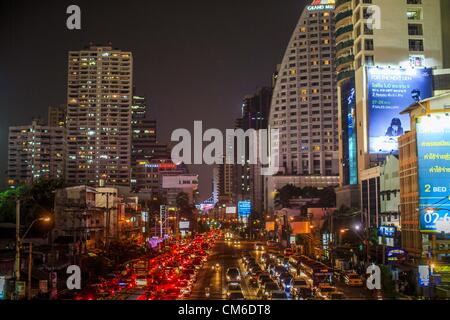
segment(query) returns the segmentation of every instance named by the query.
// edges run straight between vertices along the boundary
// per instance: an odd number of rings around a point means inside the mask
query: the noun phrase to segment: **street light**
[[[22,237],[20,237],[20,232],[16,232],[16,262],[15,260],[16,268],[16,282],[21,279],[20,278],[20,249],[21,245],[26,237],[28,233],[36,222],[41,221],[46,222],[50,222],[51,218],[47,216],[48,217],[41,217],[34,220],[32,222],[27,229]],[[30,301],[31,297],[31,273],[32,261],[31,263],[32,257],[32,242],[30,242],[29,244],[29,248],[28,271],[28,284],[27,288],[28,294],[28,298]],[[15,222],[18,223],[18,221]]]

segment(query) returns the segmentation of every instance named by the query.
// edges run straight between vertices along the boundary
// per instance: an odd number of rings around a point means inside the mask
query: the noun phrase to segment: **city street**
[[[217,242],[208,261],[200,271],[198,277],[198,279],[192,291],[191,300],[198,300],[207,299],[205,296],[205,288],[210,286],[210,299],[217,300],[226,299],[226,283],[225,274],[228,268],[234,267],[238,267],[243,274],[242,266],[240,264],[240,255],[242,251],[249,250],[253,250],[254,242],[241,241],[241,244],[238,248],[222,240]],[[247,283],[247,279],[244,277],[241,282],[242,291],[247,300],[255,299],[256,295],[249,287]],[[218,262],[221,267],[219,272],[212,269]]]
[[[193,288],[191,296],[186,299],[193,300],[203,300],[207,299],[216,300],[222,300],[227,299],[226,292],[226,282],[225,275],[228,268],[238,267],[243,276],[241,282],[242,292],[246,300],[256,300],[256,290],[251,288],[248,283],[249,277],[245,275],[245,271],[241,261],[241,253],[246,251],[251,252],[252,256],[256,258],[257,256],[254,251],[254,246],[255,242],[241,241],[239,248],[222,240],[216,243],[208,260],[199,272],[197,280]],[[338,292],[343,292],[347,300],[361,300],[368,299],[366,287],[351,287],[340,281],[334,284]],[[205,288],[210,287],[210,298],[205,297]],[[218,263],[221,267],[219,271],[212,269]]]

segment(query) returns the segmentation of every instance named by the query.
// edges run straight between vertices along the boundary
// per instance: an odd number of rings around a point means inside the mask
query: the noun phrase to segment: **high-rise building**
[[[132,107],[132,132],[131,155],[131,164],[132,174],[131,185],[133,190],[137,192],[157,192],[161,189],[159,173],[163,171],[162,168],[171,169],[176,169],[176,165],[171,162],[167,145],[158,143],[157,136],[157,124],[156,120],[150,118],[146,98],[142,96],[134,95]]]
[[[31,125],[9,127],[8,155],[8,185],[13,186],[20,184],[26,184],[42,178],[46,179],[55,178],[64,178],[65,161],[65,129],[60,127],[52,127],[41,124],[37,121],[33,121]]]
[[[343,205],[354,207],[360,205],[356,194],[360,192],[361,172],[380,165],[389,154],[398,154],[397,137],[392,136],[388,128],[400,126],[399,134],[408,131],[409,123],[399,113],[401,109],[414,102],[418,98],[426,98],[424,90],[411,86],[426,87],[425,83],[431,80],[425,68],[434,69],[432,77],[439,80],[441,90],[446,89],[445,78],[447,73],[440,70],[445,66],[442,33],[445,27],[441,22],[442,11],[445,5],[442,0],[400,1],[379,0],[363,1],[342,0],[337,2],[335,10],[336,65],[338,88],[339,118],[339,130],[340,188],[337,193],[338,206]],[[397,90],[396,95],[402,94],[402,101],[395,101],[393,93],[389,94],[384,84],[393,86],[390,90]],[[433,93],[426,90],[428,95]]]
[[[234,179],[234,170],[235,165],[231,164],[227,164],[225,160],[223,164],[216,164],[214,171],[215,176],[214,177],[216,185],[216,191],[218,194],[218,200],[219,204],[235,204]]]
[[[61,105],[56,107],[52,106],[51,105],[48,109],[48,123],[47,121],[48,126],[53,127],[65,127],[66,123],[66,119],[67,107],[66,105]]]
[[[262,213],[263,208],[264,180],[261,174],[261,164],[250,164],[249,145],[247,145],[245,150],[246,154],[244,159],[237,159],[234,172],[235,182],[235,192],[238,201],[246,200],[250,200],[253,205],[254,212]],[[236,120],[236,127],[245,131],[250,130],[262,130],[268,128],[268,120],[270,109],[272,88],[264,87],[257,90],[255,94],[244,97],[242,107],[242,117]]]
[[[316,0],[305,8],[295,29],[284,56],[277,77],[272,99],[269,125],[274,129],[279,129],[279,145],[272,146],[274,153],[278,151],[281,172],[286,175],[317,175],[330,176],[338,174],[338,123],[335,62],[334,21],[334,0],[322,1]]]
[[[70,51],[68,57],[68,90],[67,97],[68,101],[67,118],[67,156],[66,179],[69,184],[106,185],[130,185],[131,145],[131,110],[133,90],[133,61],[131,53],[115,49],[109,46],[91,46],[79,51]]]
[[[131,156],[133,165],[138,160],[161,159],[169,159],[170,156],[167,145],[158,143],[157,136],[157,121],[149,117],[148,107],[146,101],[146,97],[133,95],[132,114],[132,147]]]

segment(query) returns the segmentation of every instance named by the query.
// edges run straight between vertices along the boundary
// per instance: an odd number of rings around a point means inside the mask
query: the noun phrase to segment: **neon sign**
[[[315,0],[310,4],[312,5],[307,6],[307,10],[309,11],[328,10],[333,10],[335,7],[335,0]]]

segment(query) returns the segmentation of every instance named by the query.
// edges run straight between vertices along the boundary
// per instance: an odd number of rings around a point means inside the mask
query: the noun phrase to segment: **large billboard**
[[[345,164],[344,168],[345,184],[353,185],[358,184],[357,154],[357,135],[356,126],[357,122],[356,117],[356,102],[355,79],[352,78],[343,83],[341,90],[341,108],[342,112],[341,116],[342,120],[342,138],[344,143],[343,154],[343,160]]]
[[[401,115],[399,113],[415,102],[431,97],[433,93],[432,84],[432,70],[425,68],[418,68],[414,69],[369,67],[367,68],[368,88],[369,148],[369,154],[398,154],[398,137],[410,130],[410,120],[409,115]]]
[[[416,121],[418,161],[418,175],[420,222],[420,228],[422,232],[441,233],[441,232],[450,233],[450,116],[443,113],[420,117]]]

